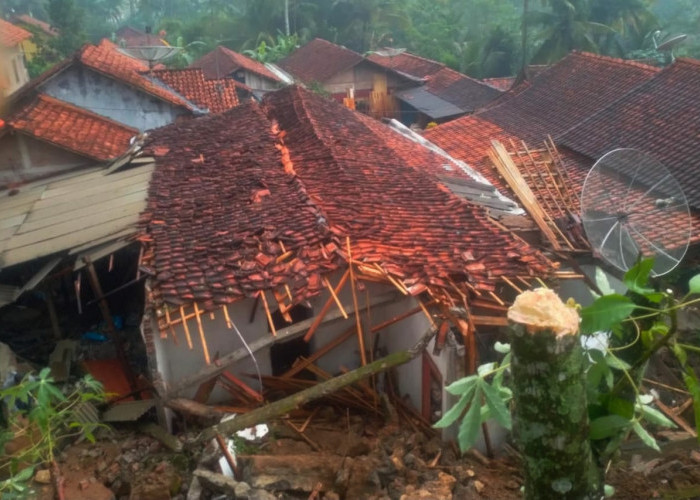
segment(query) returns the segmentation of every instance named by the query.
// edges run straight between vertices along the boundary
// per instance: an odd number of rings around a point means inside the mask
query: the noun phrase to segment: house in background
[[[197,115],[221,112],[239,104],[239,95],[249,95],[249,90],[231,79],[215,81],[205,79],[201,70],[149,70],[146,63],[126,55],[112,42],[104,40],[98,45],[86,45],[69,58],[31,82],[12,98],[2,115],[5,123],[0,130],[0,183],[21,182],[99,163],[106,163],[123,154],[129,149],[132,138],[142,132]]]
[[[149,32],[150,28],[148,28],[146,33],[129,26],[125,26],[115,31],[114,36],[115,42],[118,46],[127,48],[142,47],[168,46],[167,42],[155,35]]]
[[[268,91],[277,89],[290,82],[284,80],[279,73],[272,70],[269,66],[256,61],[223,46],[217,46],[216,48],[192,63],[189,68],[200,68],[207,79],[231,78],[256,91]]]
[[[399,112],[398,104],[393,95],[396,89],[418,85],[421,80],[410,75],[398,73],[392,69],[384,68],[368,60],[361,55],[351,50],[322,39],[317,38],[302,46],[278,63],[280,67],[294,77],[296,81],[309,87],[324,91],[341,103],[345,99],[350,99],[355,108],[376,118],[396,118]]]
[[[22,14],[12,17],[12,22],[16,25],[21,27],[31,32],[33,36],[27,39],[22,42],[22,47],[27,61],[31,62],[41,45],[47,43],[52,38],[56,37],[59,33],[57,29],[51,27],[49,23],[35,18],[28,14]]]
[[[397,91],[393,93],[400,102],[401,110],[401,121],[405,124],[416,124],[422,129],[430,122],[440,123],[454,119],[465,114],[470,114],[502,95],[500,90],[449,68],[441,63],[420,57],[398,49],[384,49],[367,55],[368,60],[381,66],[422,81],[421,85]]]
[[[29,81],[29,76],[25,64],[25,57],[22,44],[31,38],[32,34],[28,31],[5,20],[0,17],[0,96],[7,97]]]

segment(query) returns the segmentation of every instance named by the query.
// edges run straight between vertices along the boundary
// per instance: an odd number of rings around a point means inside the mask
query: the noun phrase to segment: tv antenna
[[[656,30],[652,37],[654,44],[655,50],[662,52],[668,52],[671,57],[671,61],[675,61],[675,57],[673,53],[673,49],[687,39],[688,34],[681,34],[673,36],[669,38],[661,43],[659,43],[659,39],[661,35],[661,31]]]
[[[595,254],[616,268],[626,271],[641,258],[655,257],[652,275],[659,276],[668,273],[680,263],[688,248],[691,232],[691,221],[688,203],[680,185],[666,168],[656,160],[636,149],[616,149],[602,156],[587,174],[581,195],[581,217],[586,235]]]
[[[151,34],[151,26],[145,27],[146,39],[146,45],[126,47],[118,49],[126,54],[134,58],[144,61],[148,64],[149,73],[155,65],[173,56],[183,49],[181,47],[166,45],[162,43],[156,44],[161,41]],[[150,41],[154,38],[157,39],[152,42]]]

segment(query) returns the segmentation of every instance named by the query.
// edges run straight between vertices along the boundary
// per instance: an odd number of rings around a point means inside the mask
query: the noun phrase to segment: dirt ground
[[[187,496],[196,469],[220,472],[216,460],[221,456],[216,447],[173,453],[156,440],[131,429],[117,429],[94,444],[83,443],[69,447],[58,457],[64,480],[65,498],[72,500],[108,500],[112,499],[143,500],[175,499],[179,500],[220,498],[279,499],[436,499],[485,499],[502,500],[519,499],[522,481],[516,452],[507,446],[501,457],[491,460],[475,452],[460,457],[453,446],[401,425],[390,424],[368,415],[342,415],[329,407],[318,413],[302,434],[298,430],[306,419],[301,417],[286,423],[281,421],[271,424],[271,432],[263,439],[253,443],[237,439],[237,459],[242,475],[239,481],[228,480],[243,492],[235,496],[205,485],[200,494]],[[675,439],[666,446],[667,451],[660,455],[630,443],[618,462],[611,467],[606,481],[617,489],[614,499],[685,499],[700,498],[700,447],[686,435],[676,432]],[[34,498],[49,499],[53,496],[51,485],[37,485]]]

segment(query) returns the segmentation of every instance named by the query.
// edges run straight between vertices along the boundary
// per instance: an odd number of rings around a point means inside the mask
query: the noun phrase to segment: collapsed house
[[[430,417],[432,381],[439,386],[476,367],[476,329],[505,324],[503,296],[513,292],[506,282],[533,283],[533,277],[553,274],[553,265],[537,251],[491,222],[484,208],[456,196],[420,166],[425,163],[444,164],[445,158],[408,140],[375,121],[300,88],[292,87],[267,95],[261,104],[251,102],[220,115],[176,124],[155,131],[143,151],[155,161],[147,208],[142,216],[143,265],[149,269],[143,331],[152,372],[162,398],[194,398],[201,385],[221,375],[240,392],[261,395],[257,374],[287,379],[305,370],[328,376],[366,364],[370,360],[413,345],[430,327],[441,331],[431,345],[432,353],[399,369],[400,391]],[[445,350],[449,329],[457,331],[458,343]],[[214,392],[212,401],[225,396]]]

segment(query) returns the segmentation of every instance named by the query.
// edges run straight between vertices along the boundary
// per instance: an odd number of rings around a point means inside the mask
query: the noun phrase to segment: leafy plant
[[[18,495],[24,491],[24,482],[31,478],[35,467],[44,464],[52,464],[58,447],[68,439],[83,437],[94,443],[94,432],[97,428],[106,426],[98,422],[88,422],[79,416],[81,407],[89,403],[101,403],[105,401],[106,395],[100,382],[88,375],[81,379],[70,391],[64,394],[55,384],[48,368],[43,368],[37,376],[29,374],[17,385],[0,390],[0,399],[6,403],[8,410],[8,427],[0,430],[0,450],[4,451],[7,443],[14,440],[22,440],[26,444],[8,457],[3,467],[9,467],[12,478],[0,482],[0,497],[10,496],[13,492]]]
[[[658,450],[658,445],[653,437],[643,426],[643,422],[666,427],[674,427],[673,422],[652,406],[653,396],[640,393],[639,389],[649,358],[666,345],[678,360],[686,387],[692,396],[696,422],[700,422],[700,381],[687,359],[687,351],[700,352],[700,348],[678,342],[676,311],[700,301],[692,295],[700,295],[700,275],[693,277],[688,284],[688,294],[677,302],[670,290],[658,290],[650,284],[653,260],[643,260],[625,274],[623,282],[627,289],[625,294],[614,293],[601,271],[597,273],[596,282],[605,295],[598,296],[590,306],[581,309],[581,335],[602,338],[599,347],[587,349],[586,385],[590,423],[589,438],[601,464],[605,464],[630,432],[634,432],[646,445]],[[462,417],[458,438],[460,448],[464,451],[474,444],[481,423],[493,417],[509,430],[511,421],[507,406],[513,396],[507,385],[510,354],[506,345],[497,344],[497,351],[507,354],[501,363],[490,363],[479,367],[477,374],[458,380],[445,389],[452,394],[460,396],[458,401],[434,426],[447,427]]]

